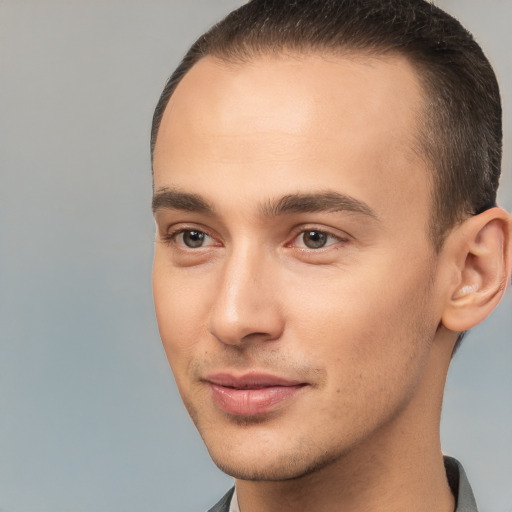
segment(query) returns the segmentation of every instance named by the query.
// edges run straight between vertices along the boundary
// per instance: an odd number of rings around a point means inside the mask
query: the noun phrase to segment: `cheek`
[[[179,373],[191,358],[196,345],[201,337],[200,333],[204,330],[205,318],[204,313],[205,309],[204,290],[198,288],[197,282],[193,283],[185,276],[178,272],[173,271],[163,258],[159,258],[156,254],[153,270],[153,295],[157,322],[162,342],[173,371]]]
[[[304,344],[302,348],[332,369],[331,375],[348,376],[356,380],[363,379],[378,380],[379,373],[389,379],[388,374],[405,375],[416,363],[418,372],[427,353],[429,343],[437,326],[434,316],[430,310],[430,293],[425,284],[430,273],[426,266],[422,273],[412,266],[396,265],[381,258],[373,264],[365,266],[366,272],[359,272],[354,267],[347,271],[338,269],[333,275],[321,280],[310,280],[294,292],[296,311],[287,313],[295,316],[296,321],[292,338],[296,340],[302,339]]]

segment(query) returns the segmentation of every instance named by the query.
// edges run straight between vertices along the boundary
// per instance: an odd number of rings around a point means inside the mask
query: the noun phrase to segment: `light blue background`
[[[86,0],[0,0],[0,507],[1,512],[202,511],[214,502],[230,485],[230,479],[215,469],[179,400],[155,326],[150,287],[153,229],[150,211],[151,187],[148,147],[151,113],[165,80],[191,42],[213,22],[242,0]],[[511,291],[492,319],[469,335],[454,362],[447,389],[442,428],[444,450],[463,460],[483,511],[512,512],[512,296]],[[501,80],[506,117],[504,177],[501,204],[512,210],[512,3],[508,0],[445,0],[439,3],[454,13],[474,32],[494,63]]]

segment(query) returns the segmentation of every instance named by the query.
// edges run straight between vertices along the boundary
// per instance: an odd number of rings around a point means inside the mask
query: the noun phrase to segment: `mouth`
[[[221,373],[208,376],[204,379],[210,388],[213,401],[217,407],[229,414],[239,416],[252,416],[264,414],[275,410],[283,406],[303,390],[307,383],[288,379],[273,375],[252,373],[238,376],[227,373]]]

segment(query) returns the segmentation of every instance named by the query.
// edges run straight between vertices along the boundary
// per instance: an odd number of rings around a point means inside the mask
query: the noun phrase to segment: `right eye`
[[[182,229],[178,231],[169,235],[168,238],[169,238],[176,243],[192,249],[216,245],[214,239],[204,232],[199,230],[191,229]]]

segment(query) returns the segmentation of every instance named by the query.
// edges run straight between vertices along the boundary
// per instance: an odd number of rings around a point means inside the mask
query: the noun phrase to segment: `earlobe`
[[[493,208],[466,220],[463,224],[456,228],[452,242],[454,246],[452,250],[456,262],[456,269],[457,275],[453,282],[455,283],[450,292],[450,296],[442,317],[442,324],[450,330],[460,332],[467,331],[485,319],[497,305],[510,281],[512,262],[512,218],[506,211],[500,208]]]

